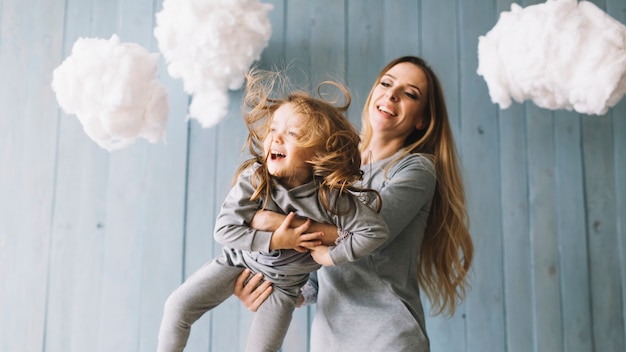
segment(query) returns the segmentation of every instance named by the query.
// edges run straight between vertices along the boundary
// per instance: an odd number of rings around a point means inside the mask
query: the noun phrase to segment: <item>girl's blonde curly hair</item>
[[[255,188],[251,200],[263,199],[265,203],[272,195],[272,179],[266,167],[267,154],[263,147],[264,140],[268,133],[273,114],[283,105],[291,103],[295,111],[305,118],[299,130],[306,131],[298,137],[297,142],[301,147],[309,149],[311,157],[306,162],[311,165],[313,177],[320,187],[319,198],[325,209],[335,214],[342,214],[345,209],[339,209],[330,201],[330,190],[338,190],[340,194],[346,191],[357,192],[367,191],[377,193],[376,191],[357,187],[356,183],[362,179],[360,147],[360,136],[345,115],[351,101],[351,96],[347,89],[337,82],[325,81],[318,85],[317,92],[320,98],[315,98],[303,91],[297,90],[287,93],[289,85],[286,77],[277,72],[252,69],[246,76],[245,94],[243,100],[243,117],[249,132],[245,145],[248,149],[252,157],[246,161],[238,168],[235,178],[244,170],[256,163],[260,165],[255,171],[252,181]],[[338,105],[339,95],[334,101],[324,100],[322,92],[323,87],[336,88],[343,97],[344,105]]]

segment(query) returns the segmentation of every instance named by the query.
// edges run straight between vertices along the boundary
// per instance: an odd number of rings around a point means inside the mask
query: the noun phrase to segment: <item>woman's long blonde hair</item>
[[[267,157],[263,145],[274,112],[286,104],[293,104],[296,112],[306,117],[300,129],[307,132],[298,138],[297,144],[312,151],[311,158],[306,162],[312,166],[313,178],[318,182],[321,192],[318,193],[321,204],[327,210],[335,214],[341,214],[349,209],[339,209],[335,204],[331,204],[330,190],[359,192],[364,191],[376,191],[360,189],[354,185],[362,178],[360,149],[359,151],[360,136],[345,115],[351,101],[351,96],[347,89],[338,83],[330,81],[321,82],[317,89],[320,100],[305,92],[296,90],[288,93],[291,89],[286,77],[277,72],[253,69],[246,75],[246,90],[243,102],[243,117],[249,132],[245,145],[253,157],[243,163],[236,172],[235,181],[241,172],[255,163],[259,163],[252,180],[255,190],[250,200],[262,199],[265,203],[272,195],[272,181],[265,162]],[[322,87],[336,88],[338,92],[336,99],[332,101],[323,100]],[[340,100],[342,94],[344,105],[338,105]]]
[[[421,130],[414,130],[405,141],[402,154],[398,155],[396,161],[411,153],[421,153],[432,158],[434,163],[437,177],[436,187],[424,237],[421,247],[418,274],[420,286],[431,301],[434,314],[440,314],[445,312],[449,315],[453,315],[458,304],[465,298],[469,288],[469,273],[473,256],[473,243],[469,231],[469,219],[466,208],[463,182],[460,174],[458,157],[449,121],[441,84],[431,68],[420,57],[406,56],[391,61],[379,74],[366,102],[362,117],[362,150],[366,150],[372,138],[372,130],[369,122],[368,109],[373,92],[385,73],[395,65],[406,62],[411,63],[423,70],[428,84],[426,97],[428,98],[424,112],[424,116],[427,127]]]

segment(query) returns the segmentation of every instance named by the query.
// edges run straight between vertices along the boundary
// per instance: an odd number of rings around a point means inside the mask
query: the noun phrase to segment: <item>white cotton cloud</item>
[[[270,4],[263,4],[256,0],[163,0],[163,10],[156,14],[156,25],[154,34],[158,42],[158,46],[168,65],[168,73],[174,78],[182,78],[185,92],[192,95],[189,116],[194,118],[205,128],[213,126],[218,123],[228,114],[228,90],[237,90],[243,85],[244,76],[254,61],[259,60],[263,50],[268,44],[271,33],[271,25],[267,13],[274,7]]]
[[[169,109],[167,91],[158,81],[156,76],[159,54],[150,53],[138,44],[130,43],[121,43],[117,36],[113,35],[109,40],[96,38],[80,38],[74,43],[71,54],[53,72],[52,88],[55,92],[58,103],[66,114],[75,114],[83,126],[85,133],[101,147],[109,151],[125,148],[135,142],[137,138],[142,137],[153,143],[164,140]]]
[[[580,113],[601,115],[617,103],[626,92],[626,26],[612,18],[591,2],[571,0],[548,0],[544,3],[521,8],[518,4],[511,4],[511,12],[502,12],[497,23],[486,35],[479,37],[478,52],[478,72],[486,81],[492,101],[504,109],[510,106],[512,99],[519,103],[531,99],[537,106],[548,109],[559,109],[574,110]]]

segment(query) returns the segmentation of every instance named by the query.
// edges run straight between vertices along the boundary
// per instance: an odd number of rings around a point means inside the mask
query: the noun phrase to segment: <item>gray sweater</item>
[[[269,251],[271,232],[256,230],[248,227],[254,215],[261,207],[263,200],[253,202],[249,200],[254,191],[250,181],[257,164],[241,173],[235,185],[226,197],[216,222],[214,236],[216,241],[242,257],[245,265],[255,272],[263,272],[267,279],[279,285],[299,285],[306,281],[309,273],[316,270],[320,267],[312,258],[309,253],[303,253],[288,249]],[[351,236],[346,237],[335,246],[330,247],[329,252],[334,265],[355,261],[370,253],[384,243],[389,235],[389,228],[376,211],[359,201],[356,196],[345,191],[340,197],[338,191],[332,191],[330,204],[337,202],[340,209],[349,211],[340,215],[336,215],[324,209],[318,198],[319,186],[315,180],[306,184],[290,189],[275,181],[272,185],[273,189],[272,197],[267,203],[265,209],[285,214],[292,212],[299,216],[310,218],[314,221],[333,224],[350,232]]]
[[[367,351],[374,352],[429,351],[429,343],[425,328],[424,315],[417,278],[418,255],[424,234],[436,183],[434,164],[424,156],[413,154],[404,158],[392,166],[385,179],[383,169],[395,156],[364,166],[365,186],[378,190],[383,198],[382,215],[391,230],[391,235],[388,241],[371,254],[356,262],[334,267],[325,267],[318,271],[319,287],[316,312],[312,328],[311,352],[336,352]]]

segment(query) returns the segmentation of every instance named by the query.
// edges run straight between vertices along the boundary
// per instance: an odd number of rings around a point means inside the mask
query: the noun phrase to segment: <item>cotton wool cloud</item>
[[[185,93],[192,95],[188,116],[195,119],[205,128],[212,127],[225,118],[228,112],[229,98],[228,91],[239,89],[243,85],[245,73],[249,70],[252,64],[259,59],[271,36],[271,24],[267,14],[274,6],[270,4],[264,4],[256,0],[163,0],[163,10],[156,14],[156,24],[154,34],[158,42],[158,47],[166,61],[169,75],[182,80]]]
[[[57,101],[66,114],[75,114],[80,121],[86,134],[105,150],[112,151],[122,149],[134,143],[139,138],[144,138],[153,143],[165,140],[167,120],[169,113],[168,97],[166,89],[158,82],[157,74],[158,53],[150,53],[138,44],[132,43],[122,43],[116,34],[109,39],[93,38],[79,38],[73,45],[71,54],[53,72],[52,88],[56,94]]]
[[[571,0],[548,0],[544,3],[523,8],[513,3],[510,12],[502,12],[496,24],[486,35],[479,37],[477,73],[485,79],[492,102],[497,103],[503,109],[508,108],[514,100],[519,103],[529,99],[540,107],[548,109],[563,109],[591,115],[603,115],[622,98],[626,91],[626,26],[611,17],[591,2]]]

